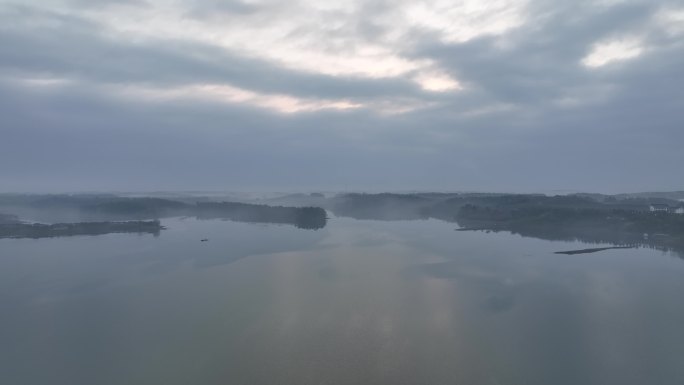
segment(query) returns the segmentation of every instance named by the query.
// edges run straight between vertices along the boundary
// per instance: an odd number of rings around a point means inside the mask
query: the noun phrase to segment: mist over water
[[[0,0],[0,385],[684,385],[684,128],[684,2],[680,0],[458,0],[296,0]]]
[[[15,384],[185,384],[189,383],[216,384],[417,384],[422,383],[525,384],[679,384],[684,378],[680,357],[684,356],[684,309],[680,306],[684,285],[684,262],[675,255],[647,249],[615,249],[587,255],[556,255],[554,251],[584,248],[579,242],[553,242],[504,233],[456,232],[454,224],[433,220],[407,221],[365,221],[333,217],[325,228],[314,231],[282,225],[174,218],[162,221],[167,229],[158,236],[121,234],[30,240],[0,239],[0,371],[5,382]]]

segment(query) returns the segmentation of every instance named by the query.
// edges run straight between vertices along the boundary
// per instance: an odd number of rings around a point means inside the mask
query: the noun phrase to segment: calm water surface
[[[455,232],[453,224],[436,221],[379,222],[335,218],[321,231],[306,231],[287,226],[173,219],[164,221],[168,229],[158,237],[126,234],[33,240],[0,240],[0,384],[62,385],[313,384],[493,384],[621,384],[684,384],[684,259],[648,249],[611,250],[586,255],[554,255],[554,251],[600,246],[545,241],[502,233]]]

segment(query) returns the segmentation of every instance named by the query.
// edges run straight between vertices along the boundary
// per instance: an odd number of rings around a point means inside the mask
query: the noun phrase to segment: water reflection
[[[188,218],[164,221],[168,228],[159,239],[121,234],[34,240],[0,240],[0,371],[4,382],[15,384],[185,384],[189,383],[216,384],[449,384],[681,384],[684,380],[681,358],[684,354],[684,309],[680,306],[684,285],[684,263],[676,258],[663,258],[649,249],[615,249],[567,258],[554,255],[553,251],[579,249],[584,245],[576,242],[551,242],[508,233],[454,232],[452,224],[434,220],[385,222],[333,218],[322,231],[302,231],[287,225],[262,225]]]
[[[586,245],[613,245],[609,248],[644,248],[677,254],[680,258],[684,258],[684,244],[682,244],[680,239],[664,234],[640,234],[612,231],[591,231],[591,229],[587,229],[543,227],[521,230],[492,228],[484,230],[479,229],[474,231],[498,232],[503,231],[522,236],[554,241],[560,241],[581,242]],[[593,250],[598,251],[609,249],[601,246],[600,248],[580,249],[588,252]]]

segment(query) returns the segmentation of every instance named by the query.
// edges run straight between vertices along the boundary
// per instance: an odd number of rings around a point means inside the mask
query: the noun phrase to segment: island
[[[159,235],[160,231],[164,229],[159,220],[153,220],[149,221],[98,222],[59,223],[53,224],[25,223],[10,223],[0,224],[0,238],[30,238],[34,239],[83,235],[100,235],[114,233],[131,233]]]
[[[69,195],[63,194],[45,195],[0,194],[0,212],[13,213],[0,215],[0,223],[11,224],[20,224],[19,218],[31,218],[33,222],[50,223],[60,229],[68,224],[69,231],[75,231],[77,224],[88,223],[88,228],[101,229],[95,223],[110,223],[111,227],[117,229],[121,227],[121,223],[128,223],[131,227],[147,222],[134,222],[176,217],[195,217],[199,219],[222,219],[241,222],[284,224],[293,225],[300,229],[315,230],[325,227],[328,219],[326,210],[320,207],[309,206],[293,207],[243,202],[207,201],[202,198],[188,198],[176,200],[154,197],[126,197],[109,194],[97,195],[81,194]],[[55,232],[37,225],[33,232]],[[23,226],[18,226],[10,231],[17,231]],[[320,195],[311,198],[321,199]]]

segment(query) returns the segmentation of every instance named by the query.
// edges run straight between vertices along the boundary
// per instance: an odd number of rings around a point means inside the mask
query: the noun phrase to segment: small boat
[[[201,239],[201,242],[206,242],[210,240],[208,239],[204,238],[206,239]]]

